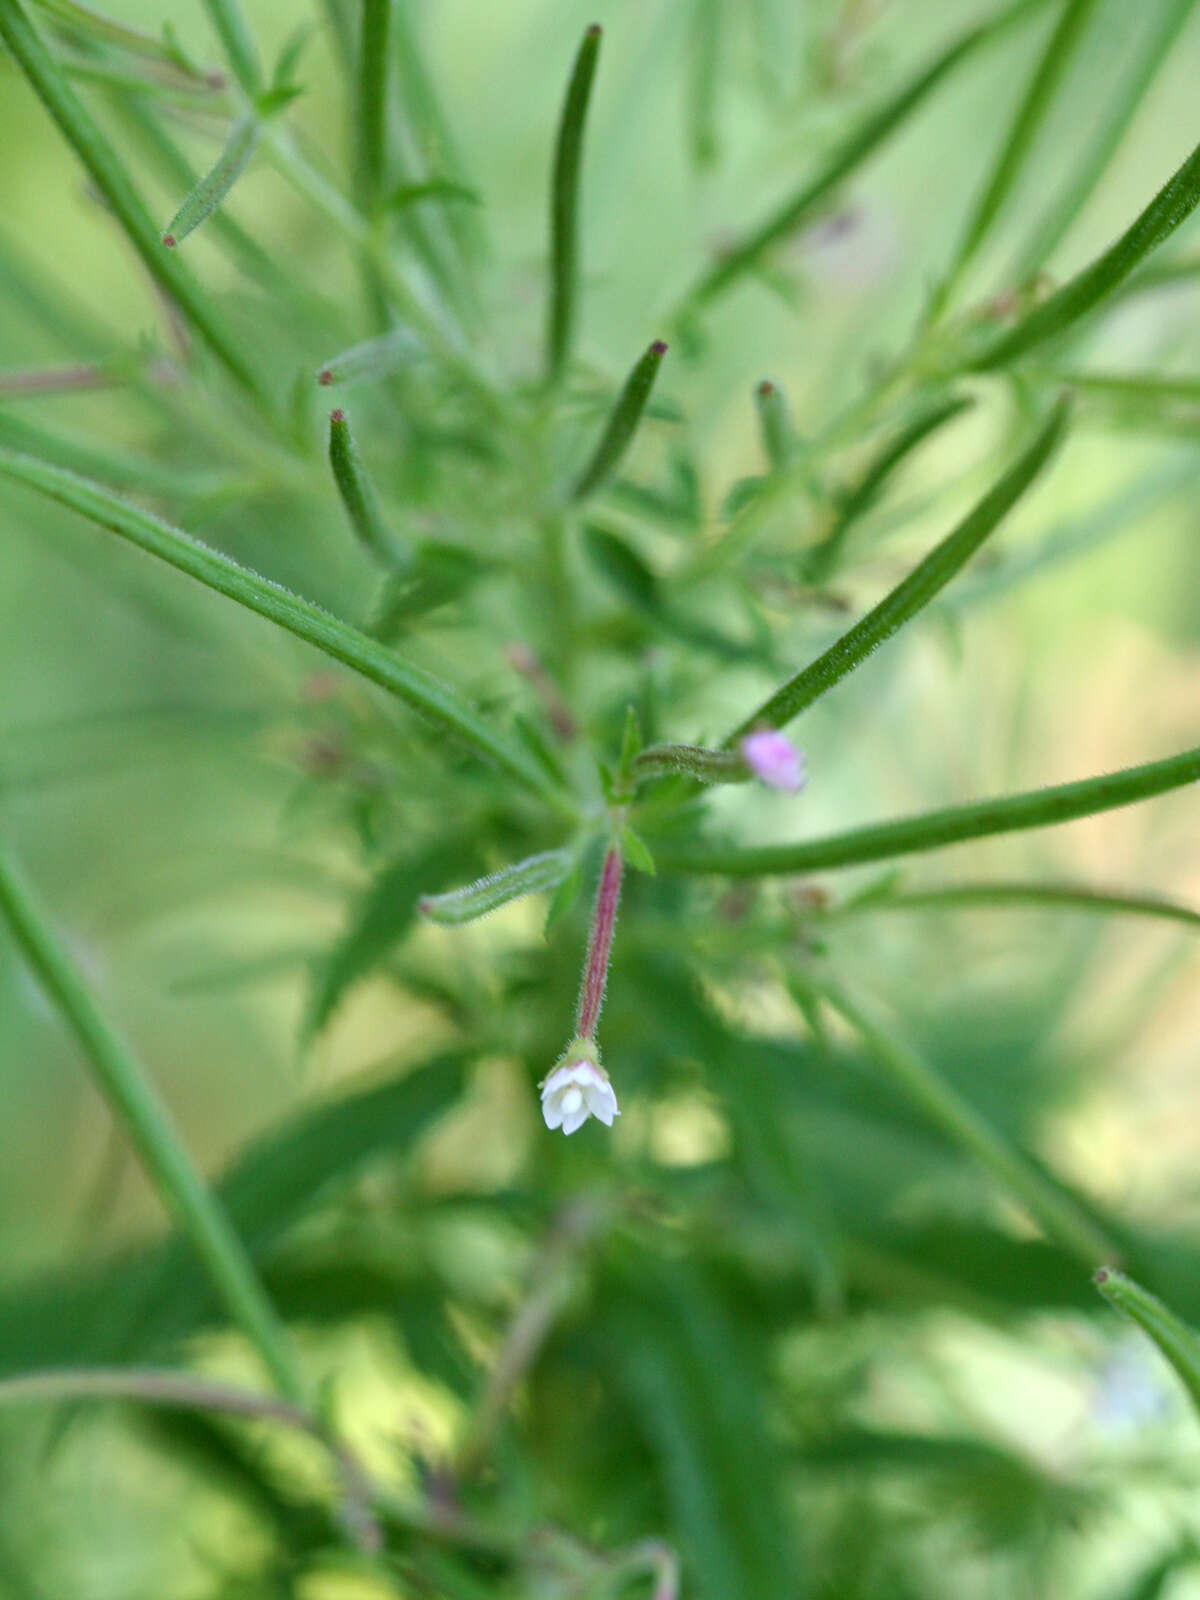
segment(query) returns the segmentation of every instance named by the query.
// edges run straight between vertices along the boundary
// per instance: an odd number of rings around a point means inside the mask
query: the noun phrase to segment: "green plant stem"
[[[214,28],[220,39],[237,81],[248,96],[254,97],[261,91],[263,84],[262,73],[257,50],[248,23],[238,0],[204,0],[204,4]]]
[[[601,28],[594,24],[586,30],[575,60],[559,122],[551,187],[550,230],[550,292],[547,334],[547,377],[552,384],[561,380],[569,359],[574,331],[578,274],[578,239],[579,185],[583,136],[601,38]]]
[[[1096,5],[1096,0],[1067,0],[1039,61],[986,186],[972,214],[953,263],[927,314],[932,322],[939,316],[983,243],[1020,176],[1037,135]]]
[[[0,450],[0,472],[59,502],[203,584],[301,638],[393,694],[431,722],[463,741],[566,815],[575,817],[574,806],[537,764],[487,726],[457,692],[420,669],[400,661],[392,651],[314,605],[196,541],[187,534],[74,474],[7,450]]]
[[[247,1253],[224,1212],[187,1153],[154,1086],[129,1048],[112,1031],[13,861],[0,854],[0,908],[29,965],[71,1029],[87,1057],[101,1093],[127,1131],[151,1179],[197,1253],[232,1319],[255,1347],[280,1394],[293,1406],[306,1408],[305,1387],[293,1359],[284,1330],[253,1269]]]
[[[1157,1347],[1185,1387],[1196,1413],[1200,1416],[1200,1335],[1180,1319],[1160,1300],[1132,1279],[1110,1267],[1101,1267],[1094,1275],[1095,1286],[1106,1300],[1139,1326]]]
[[[928,554],[920,564],[870,612],[805,669],[791,679],[739,724],[724,743],[727,749],[758,726],[782,727],[835,685],[932,600],[970,559],[1045,467],[1063,437],[1068,414],[1065,402],[1059,402],[1029,447],[956,528]]]
[[[679,320],[698,310],[742,276],[752,271],[770,248],[799,228],[847,176],[863,163],[956,67],[985,43],[1042,4],[1045,0],[1018,0],[962,36],[867,119],[842,143],[815,177],[702,275],[682,298],[672,320]]]
[[[965,370],[989,371],[1008,366],[1050,340],[1061,335],[1113,293],[1135,268],[1176,230],[1200,202],[1200,148],[1199,144],[1125,233],[1097,259],[1019,321],[1015,326],[996,335],[962,363]]]
[[[368,217],[373,217],[379,206],[387,175],[387,90],[391,52],[391,28],[393,0],[361,0],[358,52],[357,88],[358,188],[361,206]]]
[[[828,915],[835,918],[880,912],[932,910],[981,907],[1009,907],[1107,914],[1124,914],[1169,920],[1200,929],[1200,910],[1156,896],[1116,893],[1078,885],[1014,882],[1006,883],[966,883],[920,890],[904,891],[851,902],[832,909]]]
[[[1008,1193],[1015,1197],[1052,1239],[1087,1265],[1115,1254],[1115,1246],[1077,1204],[989,1124],[921,1056],[875,1024],[831,980],[810,977],[815,989],[855,1030],[892,1082],[949,1140],[979,1161]]]
[[[28,20],[19,0],[0,0],[0,33],[30,83],[112,209],[152,277],[180,307],[201,336],[238,383],[269,414],[273,413],[272,403],[261,386],[257,370],[244,356],[242,344],[221,322],[194,281],[172,253],[163,248],[158,230],[112,147],[66,81]]]
[[[802,842],[749,848],[654,841],[655,858],[660,872],[753,876],[802,873],[853,866],[923,852],[979,838],[1059,824],[1148,799],[1200,780],[1200,747],[1169,758],[1072,783],[941,810]]]

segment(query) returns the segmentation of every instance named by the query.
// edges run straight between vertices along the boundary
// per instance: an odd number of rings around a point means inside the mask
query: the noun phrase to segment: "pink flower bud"
[[[807,781],[804,757],[782,733],[770,728],[750,733],[740,742],[740,752],[751,772],[761,781],[770,787],[791,792],[799,792]]]

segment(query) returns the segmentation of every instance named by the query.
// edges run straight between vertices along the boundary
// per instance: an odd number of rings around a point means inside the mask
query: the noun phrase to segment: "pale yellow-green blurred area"
[[[380,980],[362,985],[311,1049],[297,1047],[307,973],[295,965],[248,986],[196,981],[282,947],[316,955],[336,934],[359,869],[342,851],[285,823],[298,765],[287,727],[316,662],[305,650],[114,543],[98,584],[94,530],[6,494],[0,510],[0,826],[20,851],[76,955],[160,1084],[191,1149],[209,1172],[284,1112],[377,1062],[427,1055],[445,1024]],[[1200,722],[1200,477],[1082,555],[992,595],[955,590],[803,720],[811,783],[802,800],[722,793],[711,810],[766,838],[792,838],[1145,762],[1197,744]],[[721,163],[698,175],[687,160],[680,0],[431,0],[419,7],[429,60],[494,240],[493,311],[505,360],[531,373],[541,330],[549,149],[567,65],[585,23],[606,25],[587,159],[581,356],[609,375],[622,373],[710,250],[794,186],[845,113],[831,102],[780,135],[746,71],[721,106]],[[1069,1057],[1097,1062],[1038,1153],[1122,1215],[1200,1227],[1200,939],[1180,926],[1008,911],[852,919],[828,935],[837,958],[939,1008],[996,1010],[1054,961],[1086,975],[1060,1025]],[[858,224],[844,240],[806,234],[783,251],[807,285],[798,313],[753,281],[711,313],[705,361],[668,366],[663,389],[683,406],[713,519],[731,482],[759,468],[750,391],[764,374],[785,387],[802,433],[854,396],[874,360],[895,354],[946,258],[1047,28],[1040,16],[957,72],[845,192]],[[98,1252],[162,1226],[161,1210],[32,979],[18,981],[19,1007],[0,1021],[0,1245],[6,1277]],[[31,1429],[21,1513],[62,1540],[55,1502],[76,1508],[51,1600],[194,1595],[204,1550],[257,1536],[235,1504],[213,1493],[176,1527],[173,1508],[195,1492],[185,1470],[90,1412],[43,1480]],[[160,303],[41,107],[0,59],[0,221],[46,278],[129,340],[164,336]],[[931,1425],[965,1397],[981,1422],[1063,1471],[1094,1444],[1083,1333],[1064,1324],[1030,1354],[948,1316],[934,1336],[945,1388],[925,1392],[899,1350],[891,1382],[873,1400],[877,1420]],[[1074,879],[1200,903],[1200,833],[1193,790],[1066,827],[972,846],[913,866],[922,884],[963,876]],[[1094,197],[1050,264],[1064,279],[1117,236],[1199,139],[1200,13],[1192,17]],[[312,1371],[334,1377],[364,1455],[382,1474],[396,1469],[392,1441],[449,1441],[462,1419],[446,1394],[416,1377],[381,1325],[304,1346]],[[421,1151],[421,1177],[431,1190],[537,1183],[543,1130],[523,1075],[501,1058],[478,1070],[465,1109]],[[1100,428],[1091,420],[998,536],[1005,549],[1032,546],[1158,470],[1188,463],[1200,441]],[[943,491],[1011,422],[1005,399],[981,383],[981,404],[928,447],[905,477],[899,503],[915,512],[843,598],[857,611],[873,601],[986,485],[974,477]],[[1029,178],[970,279],[970,296],[1002,290],[1023,230],[1051,196],[1069,139],[1088,124],[1123,61],[1132,7],[1106,0]],[[262,159],[233,194],[228,209],[288,271],[353,306],[358,281],[343,244]],[[1126,302],[1096,345],[1098,367],[1200,373],[1200,287],[1193,281]],[[683,1095],[632,1111],[617,1129],[618,1148],[684,1167],[720,1152],[727,1131],[712,1105]],[[893,82],[985,6],[881,2],[866,50]],[[347,172],[344,96],[319,31],[303,59],[307,92],[292,114],[323,165]],[[477,928],[418,934],[487,978],[498,948],[540,946],[541,907],[516,906]],[[17,401],[50,426],[136,448],[137,417],[108,393]],[[109,13],[156,28],[168,19],[199,58],[218,57],[201,6],[106,1]],[[464,1233],[447,1244],[457,1269],[506,1303],[514,1261]],[[0,297],[0,372],[62,360]],[[1086,1562],[1095,1572],[1184,1511],[1153,1501]],[[246,5],[268,61],[308,10],[265,0]],[[183,708],[127,758],[112,726],[146,702]],[[752,704],[762,679],[739,668],[714,693],[708,734]],[[330,1567],[301,1600],[373,1600],[376,1580]],[[197,276],[218,291],[240,292],[233,272],[201,231],[187,246]],[[1154,1448],[1195,1457],[1189,1419],[1175,1412],[1152,1423]],[[214,1340],[200,1362],[222,1376],[252,1376],[241,1350]],[[331,563],[354,573],[345,530],[327,491]],[[241,866],[270,856],[272,887],[239,892]],[[190,714],[205,705],[247,718],[235,736]],[[165,221],[181,197],[147,185],[152,211]],[[151,1546],[145,1524],[157,1504],[165,1525]],[[287,571],[289,526],[270,531]],[[865,105],[878,78],[860,65]],[[1192,248],[1193,223],[1170,248]]]

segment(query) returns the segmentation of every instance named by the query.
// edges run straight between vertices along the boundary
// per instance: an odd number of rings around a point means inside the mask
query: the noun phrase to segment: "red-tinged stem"
[[[578,1007],[576,1033],[580,1039],[593,1040],[604,997],[612,940],[621,887],[623,860],[620,850],[614,845],[608,851],[605,857],[595,903],[586,963]]]

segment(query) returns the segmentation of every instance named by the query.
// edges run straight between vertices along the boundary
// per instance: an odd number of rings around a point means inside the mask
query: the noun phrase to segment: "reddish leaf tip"
[[[589,39],[596,39],[600,37],[603,31],[601,25],[597,23],[593,23],[586,28],[585,33],[585,37]]]
[[[655,355],[662,356],[667,352],[669,347],[666,341],[660,340],[656,340],[651,346],[651,350]]]
[[[1093,1281],[1098,1285],[1102,1285],[1107,1282],[1110,1275],[1110,1269],[1106,1267],[1100,1267],[1095,1271]]]
[[[332,384],[334,380],[334,374],[330,369],[326,368],[317,373],[317,384],[324,386],[328,386]]]
[[[162,241],[163,246],[169,249],[176,249],[177,241],[173,234],[167,233],[162,236]]]
[[[763,379],[759,384],[757,390],[759,396],[765,399],[770,397],[775,391],[775,386],[771,380],[767,379]]]
[[[345,423],[345,414],[343,409],[339,408],[332,410],[330,417],[331,423]]]

